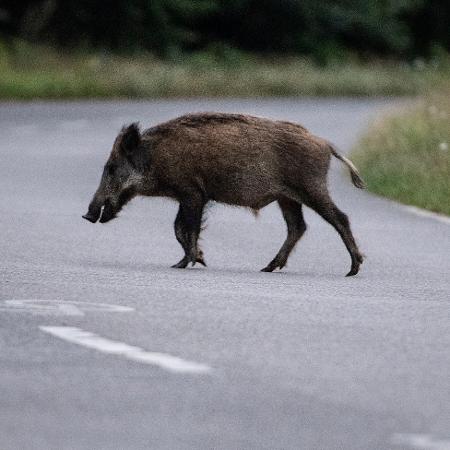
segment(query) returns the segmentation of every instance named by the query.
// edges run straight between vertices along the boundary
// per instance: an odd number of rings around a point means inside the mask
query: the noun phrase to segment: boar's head
[[[140,186],[142,182],[144,169],[143,156],[144,152],[141,146],[141,136],[138,124],[135,123],[123,128],[115,140],[110,156],[104,168],[100,184],[89,206],[88,212],[82,217],[95,224],[100,218],[100,223],[105,223],[116,217],[118,213],[126,203],[138,194]]]

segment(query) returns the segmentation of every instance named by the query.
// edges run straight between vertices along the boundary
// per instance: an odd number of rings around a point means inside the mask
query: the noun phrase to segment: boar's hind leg
[[[347,215],[340,210],[334,203],[327,192],[322,192],[321,194],[312,196],[305,200],[306,204],[315,211],[335,228],[340,235],[351,257],[351,269],[346,276],[356,275],[363,261],[363,257],[358,248],[352,233]]]
[[[281,248],[275,257],[262,271],[265,272],[271,272],[277,268],[282,269],[286,264],[289,255],[298,241],[302,236],[306,230],[306,224],[303,217],[302,206],[301,204],[295,201],[283,198],[278,201],[280,207],[284,218],[286,222],[288,234],[286,239]]]
[[[185,255],[178,263],[172,266],[174,268],[186,268],[190,261],[194,264],[197,262],[205,266],[206,266],[203,257],[203,253],[198,247],[198,239],[201,228],[201,221],[204,203],[190,200],[186,202],[180,202],[180,205],[174,225],[176,238],[183,248]]]
[[[172,266],[174,268],[184,268],[188,265],[189,261],[188,254],[189,253],[187,231],[183,219],[182,206],[180,205],[175,221],[174,227],[175,231],[175,235],[178,241],[183,248],[185,255],[178,263]]]

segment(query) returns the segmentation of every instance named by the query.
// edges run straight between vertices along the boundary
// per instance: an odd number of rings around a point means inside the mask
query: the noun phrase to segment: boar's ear
[[[133,123],[128,126],[122,128],[121,135],[119,141],[120,150],[127,156],[131,156],[135,149],[140,145],[141,137],[138,123]]]

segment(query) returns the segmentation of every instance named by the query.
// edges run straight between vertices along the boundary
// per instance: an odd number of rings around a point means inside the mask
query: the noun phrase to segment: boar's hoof
[[[203,258],[204,257],[197,257],[196,262],[197,263],[198,263],[204,266],[204,267],[208,267],[207,266]]]
[[[359,271],[359,264],[356,266],[352,266],[351,270],[346,274],[346,277],[352,276],[356,275]]]
[[[207,267],[206,263],[205,263],[203,254],[202,250],[198,250],[198,253],[196,259],[196,263],[198,263],[204,266],[205,267]]]
[[[95,215],[88,213],[84,215],[81,217],[91,222],[92,223],[96,223],[98,219]]]
[[[189,258],[185,256],[185,257],[181,259],[178,263],[171,266],[173,268],[182,269],[186,268],[189,262]]]
[[[272,261],[272,262],[268,264],[265,268],[261,269],[261,272],[272,272],[276,269],[278,268],[281,270],[284,266],[284,264],[280,264],[276,262]]]
[[[352,276],[356,275],[359,271],[360,265],[360,263],[355,263],[357,264],[352,264],[351,270],[346,274],[346,277]]]
[[[173,268],[183,269],[186,268],[191,260],[187,257],[185,255],[185,257],[181,259],[178,263],[171,266]],[[197,262],[205,267],[207,267],[207,266],[203,258],[203,256],[199,256],[195,259],[197,260],[191,265],[194,266]]]
[[[363,262],[364,258],[363,255],[362,255],[358,253],[353,259],[352,257],[352,264],[351,269],[347,274],[346,276],[353,276],[357,274],[359,272],[360,266]]]

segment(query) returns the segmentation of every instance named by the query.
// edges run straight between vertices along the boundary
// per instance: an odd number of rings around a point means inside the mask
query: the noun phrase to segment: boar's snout
[[[92,223],[96,223],[100,217],[101,213],[101,206],[91,204],[88,209],[88,211],[85,215],[81,216]]]
[[[108,222],[113,219],[116,218],[117,214],[121,209],[124,204],[134,195],[134,191],[130,190],[126,190],[124,193],[119,196],[119,203],[113,203],[110,199],[106,199],[104,202],[100,203],[96,200],[89,205],[88,212],[81,217],[95,224],[98,220],[101,224]]]

